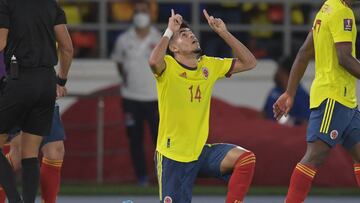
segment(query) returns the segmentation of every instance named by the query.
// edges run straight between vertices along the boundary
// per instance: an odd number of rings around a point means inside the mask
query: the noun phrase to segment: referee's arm
[[[71,39],[68,31],[65,24],[59,24],[54,27],[56,39],[58,46],[59,55],[60,67],[58,74],[59,77],[63,79],[67,79],[67,77],[69,70],[73,57],[73,47]]]
[[[6,46],[7,42],[8,32],[9,30],[6,28],[0,28],[0,53]]]

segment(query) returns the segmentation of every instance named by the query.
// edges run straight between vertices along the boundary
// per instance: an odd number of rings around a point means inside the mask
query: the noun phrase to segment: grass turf
[[[157,186],[140,187],[135,185],[95,184],[63,184],[61,188],[60,195],[90,195],[98,196],[137,195],[141,196],[152,195],[158,195],[158,190]],[[357,188],[319,188],[315,187],[311,189],[310,195],[325,196],[360,196],[360,190]],[[282,187],[252,187],[247,195],[255,195],[259,196],[264,195],[285,195],[288,188]],[[221,195],[226,195],[227,188],[224,186],[195,186],[193,193],[195,195],[211,195],[216,196]]]

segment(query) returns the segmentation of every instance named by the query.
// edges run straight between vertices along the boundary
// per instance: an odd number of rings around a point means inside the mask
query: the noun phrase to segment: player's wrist
[[[167,28],[164,33],[163,36],[164,37],[168,37],[166,38],[171,39],[174,33],[170,28]]]
[[[286,89],[285,94],[286,94],[290,97],[292,97],[292,99],[295,95],[296,94],[291,91],[287,90]]]
[[[67,78],[64,78],[58,75],[57,76],[57,84],[60,86],[64,87],[65,86],[67,82]]]

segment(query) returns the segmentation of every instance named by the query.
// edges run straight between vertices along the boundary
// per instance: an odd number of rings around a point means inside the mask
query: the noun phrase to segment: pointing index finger
[[[171,9],[171,16],[174,16],[175,14],[174,9]]]
[[[207,11],[205,10],[207,9],[203,9],[203,13],[206,19],[209,20],[209,16],[210,17]]]

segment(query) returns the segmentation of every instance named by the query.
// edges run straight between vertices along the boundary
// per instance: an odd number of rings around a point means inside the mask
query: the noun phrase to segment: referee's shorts
[[[0,134],[8,134],[16,126],[20,127],[23,132],[42,136],[46,136],[50,134],[50,132],[56,97],[56,74],[53,67],[25,68],[20,67],[19,78],[15,80],[8,78],[7,77],[6,84],[2,86],[0,93]]]

